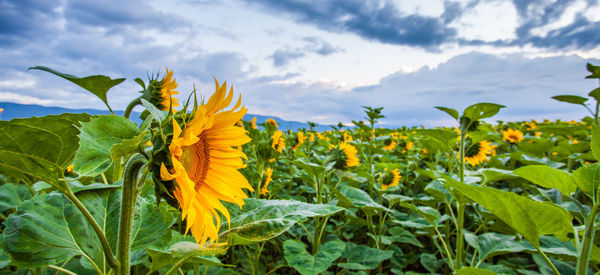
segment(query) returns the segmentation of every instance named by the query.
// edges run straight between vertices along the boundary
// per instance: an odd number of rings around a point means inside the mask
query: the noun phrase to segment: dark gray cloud
[[[263,7],[278,13],[283,11],[293,15],[298,21],[313,24],[322,29],[337,32],[342,31],[355,33],[365,38],[386,43],[416,46],[426,48],[435,47],[453,38],[456,34],[456,30],[447,26],[438,18],[400,13],[396,6],[387,1],[336,0],[319,1],[317,5],[312,1],[289,0],[253,0],[249,2],[259,3]]]
[[[341,52],[344,50],[334,46],[327,42],[322,39],[315,37],[305,37],[302,39],[305,44],[304,46],[291,48],[279,49],[274,52],[270,57],[273,61],[273,65],[276,67],[282,67],[287,65],[292,61],[296,59],[302,58],[308,54],[317,54],[321,56],[327,56],[333,54],[337,52]]]
[[[314,25],[319,28],[334,32],[347,32],[356,34],[364,38],[385,43],[418,47],[431,51],[436,51],[442,44],[455,42],[466,45],[520,46],[529,44],[541,48],[564,48],[587,49],[597,46],[600,42],[600,22],[592,22],[579,13],[576,20],[567,26],[551,31],[545,35],[539,35],[531,32],[534,28],[542,27],[557,21],[575,1],[571,0],[560,0],[551,2],[538,0],[512,0],[518,13],[520,25],[515,31],[517,38],[509,40],[487,41],[458,38],[456,29],[448,25],[482,1],[474,0],[465,4],[449,1],[444,1],[444,11],[439,18],[414,14],[405,14],[398,10],[394,4],[387,0],[375,1],[345,0],[324,0],[316,4],[310,1],[294,0],[250,0],[263,8],[279,14],[283,11],[294,16],[297,21]],[[597,0],[588,0],[586,4],[588,8],[597,3]]]

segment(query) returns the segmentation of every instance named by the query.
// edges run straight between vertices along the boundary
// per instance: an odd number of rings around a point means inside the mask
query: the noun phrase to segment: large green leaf
[[[337,258],[341,256],[346,246],[345,242],[338,240],[330,241],[319,246],[319,250],[316,255],[312,255],[306,251],[305,243],[291,239],[283,242],[284,256],[289,265],[303,275],[314,275],[319,274],[327,270]]]
[[[557,96],[553,96],[552,99],[554,99],[558,101],[574,104],[581,105],[585,106],[585,102],[589,99],[583,97],[572,95],[561,95]]]
[[[418,247],[423,247],[423,246],[413,234],[409,231],[401,227],[394,227],[388,231],[391,235],[390,239],[394,242],[411,244]]]
[[[29,67],[29,69],[35,69],[45,71],[54,74],[63,78],[70,81],[92,93],[102,100],[102,102],[106,105],[108,109],[112,111],[107,101],[107,92],[113,87],[119,84],[125,80],[125,78],[111,79],[110,77],[102,75],[93,75],[85,77],[78,77],[68,74],[61,73],[47,67],[41,66]]]
[[[193,263],[212,266],[222,266],[233,267],[230,265],[224,264],[216,257],[212,255],[224,254],[228,248],[219,244],[212,245],[200,249],[199,244],[192,242],[177,242],[167,249],[158,249],[150,248],[146,250],[152,259],[152,264],[149,273],[152,273],[164,267],[172,266],[180,260],[185,258],[187,263]]]
[[[464,116],[468,118],[472,121],[476,121],[477,120],[491,117],[497,114],[500,110],[500,109],[506,107],[498,104],[490,103],[478,103],[467,107],[464,111]]]
[[[513,236],[492,232],[487,232],[480,235],[476,235],[470,232],[465,232],[465,238],[466,242],[478,251],[478,258],[479,262],[483,262],[486,258],[497,255],[508,253],[514,253],[526,251],[530,247],[533,248],[527,243],[523,242],[517,242]],[[523,245],[526,244],[530,246],[529,246]]]
[[[94,118],[88,122],[82,123],[79,136],[79,148],[75,156],[74,165],[74,171],[81,176],[96,176],[105,171],[109,168],[113,160],[111,160],[111,149],[115,144],[119,144],[125,139],[131,139],[139,135],[136,124],[125,118],[114,115],[107,115]]]
[[[573,172],[572,177],[575,183],[583,193],[587,195],[591,198],[595,198],[596,193],[600,185],[600,163],[595,163],[590,165],[585,165],[579,168]]]
[[[373,212],[385,211],[389,211],[389,209],[377,203],[363,190],[346,185],[343,185],[334,191],[338,200],[338,205],[345,207],[354,207],[359,208],[365,210],[367,214],[373,214]]]
[[[344,209],[333,205],[317,204],[312,204],[291,200],[276,200],[246,199],[242,213],[231,219],[230,228],[222,232],[218,237],[224,240],[229,240],[230,245],[247,244],[265,241],[275,237],[285,232],[298,222],[310,217],[322,217],[332,215]],[[221,228],[227,228],[228,224],[224,223]]]
[[[576,191],[577,187],[575,183],[572,179],[570,174],[566,172],[552,168],[552,167],[541,165],[531,165],[527,166],[521,167],[513,171],[513,173],[534,183],[540,186],[548,188],[555,188],[563,194],[567,196],[571,194]]]
[[[484,169],[479,169],[477,172],[481,174],[483,176],[484,184],[487,184],[492,182],[504,180],[508,179],[519,178],[513,174],[513,171],[509,170],[505,170],[494,168],[482,168]]]
[[[450,108],[438,106],[433,107],[435,108],[442,111],[446,113],[452,117],[457,120],[459,119],[459,114],[457,110]]]
[[[384,261],[391,258],[393,256],[394,252],[390,250],[382,250],[374,248],[369,247],[364,245],[359,245],[349,242],[348,242],[344,251],[342,257],[346,259],[346,262],[338,263],[337,266],[348,269],[355,270],[371,270],[376,268]]]
[[[6,184],[1,186],[0,187],[0,213],[4,212],[10,209],[15,209],[21,205],[25,201],[29,199],[33,196],[31,192],[27,186],[24,185]]]
[[[13,264],[23,267],[35,267],[62,263],[72,257],[83,257],[82,265],[91,269],[97,269],[104,272],[108,271],[108,266],[105,262],[99,241],[92,228],[78,209],[59,192],[38,195],[22,204],[15,213],[9,216],[5,223],[6,227],[3,233],[4,241],[1,245],[11,258]],[[132,254],[139,250],[144,250],[161,239],[164,234],[168,234],[168,228],[175,222],[175,215],[167,211],[168,206],[164,203],[157,209],[155,205],[139,197],[134,220],[132,235]],[[114,253],[116,248],[120,206],[120,193],[112,190],[89,190],[78,192],[78,198],[89,211],[105,233]]]
[[[571,223],[572,217],[570,213],[564,209],[558,206],[548,202],[540,202],[512,193],[488,187],[473,186],[457,182],[451,182],[452,186],[458,191],[487,209],[519,233],[536,247],[539,247],[539,238],[544,235],[553,234],[558,238],[564,241],[568,240],[567,234],[573,232],[573,228]]]
[[[65,184],[57,179],[62,178],[65,169],[72,161],[78,145],[77,129],[75,126],[81,121],[88,121],[91,117],[87,114],[66,114],[20,119],[14,119],[10,121],[0,121],[0,166],[0,174],[28,180],[32,182],[41,180],[60,188]]]

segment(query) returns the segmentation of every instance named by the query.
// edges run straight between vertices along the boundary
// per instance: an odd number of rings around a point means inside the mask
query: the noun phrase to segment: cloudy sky
[[[292,0],[133,0],[129,1],[57,0],[0,0],[0,101],[78,108],[103,108],[101,101],[65,80],[41,71],[26,71],[29,66],[41,65],[79,76],[104,74],[113,78],[126,77],[126,81],[109,92],[109,102],[114,109],[124,109],[128,102],[137,96],[139,87],[132,79],[164,72],[166,66],[174,71],[181,94],[186,95],[195,87],[205,96],[214,90],[213,78],[233,84],[250,113],[277,116],[287,120],[310,121],[326,124],[363,119],[362,105],[384,107],[384,125],[391,127],[403,125],[451,125],[451,121],[433,106],[444,106],[461,109],[476,102],[493,102],[508,106],[496,118],[510,121],[548,118],[579,119],[586,115],[584,108],[554,101],[549,97],[561,94],[575,94],[583,96],[599,85],[597,81],[584,79],[586,63],[600,64],[600,4],[598,0],[565,1],[561,0],[465,1],[322,0],[316,1]]]

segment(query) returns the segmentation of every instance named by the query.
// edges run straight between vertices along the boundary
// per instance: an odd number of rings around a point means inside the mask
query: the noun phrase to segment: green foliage
[[[571,175],[563,171],[558,170],[551,167],[540,165],[531,165],[529,166],[521,167],[513,171],[514,174],[524,178],[540,186],[548,188],[555,188],[559,191],[566,196],[569,196],[576,191],[577,186],[576,185],[571,178]]]
[[[346,244],[342,241],[336,240],[325,243],[321,245],[317,254],[313,255],[307,252],[304,243],[296,240],[286,240],[283,244],[285,258],[289,265],[299,272],[300,274],[307,275],[313,275],[320,274],[329,268],[337,258],[341,256],[344,251]]]

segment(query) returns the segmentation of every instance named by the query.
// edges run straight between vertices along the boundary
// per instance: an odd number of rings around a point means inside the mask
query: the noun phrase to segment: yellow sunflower
[[[271,146],[272,148],[280,153],[283,153],[283,149],[285,148],[285,138],[283,137],[283,133],[280,131],[278,130],[273,133],[272,138]]]
[[[339,149],[343,151],[346,159],[346,167],[353,167],[358,165],[359,164],[359,160],[357,156],[358,151],[357,150],[353,145],[347,143],[347,142],[343,142],[339,144]]]
[[[296,143],[292,148],[294,151],[300,147],[304,142],[304,140],[307,138],[303,135],[305,134],[301,131],[299,131],[297,135],[296,142]]]
[[[394,141],[390,141],[390,143],[389,144],[384,146],[383,149],[388,150],[386,151],[391,151],[396,147],[397,143]]]
[[[314,133],[310,133],[309,138],[308,136],[308,140],[311,142],[314,142],[315,137]]]
[[[470,147],[465,154],[465,159],[471,166],[475,166],[487,160],[487,155],[495,154],[495,148],[492,147],[490,142],[484,140]]]
[[[503,138],[503,140],[514,144],[523,140],[524,140],[523,135],[523,133],[519,130],[517,130],[510,128],[505,131],[502,132]]]
[[[265,182],[261,188],[260,193],[260,194],[264,196],[268,193],[269,193],[269,190],[267,189],[270,182],[272,181],[272,177],[273,169],[269,167],[270,168],[266,168],[265,173],[267,177],[265,180]]]
[[[166,69],[166,75],[160,82],[160,97],[161,99],[159,107],[162,110],[168,110],[169,106],[176,107],[180,106],[178,99],[171,97],[176,94],[177,96],[178,92],[174,90],[179,86],[173,78],[172,80],[173,71]]]
[[[414,145],[414,143],[409,141],[409,142],[406,143],[405,148],[408,150],[412,150],[412,149]]]
[[[240,150],[233,148],[248,143],[250,139],[242,128],[234,125],[245,115],[247,109],[242,106],[238,111],[241,103],[241,95],[234,107],[227,111],[220,111],[229,106],[233,98],[233,88],[227,93],[225,82],[221,87],[215,79],[216,90],[206,104],[200,106],[193,112],[194,116],[182,129],[175,119],[173,119],[173,136],[169,148],[171,164],[161,163],[160,174],[162,180],[175,182],[173,193],[179,204],[182,212],[182,219],[186,220],[186,235],[189,230],[197,242],[203,244],[209,239],[211,243],[217,241],[221,220],[218,212],[224,215],[229,224],[230,216],[226,208],[222,205],[221,200],[237,204],[241,207],[244,203],[243,199],[248,197],[242,189],[254,190],[243,175],[237,170],[245,166],[243,159],[247,159],[246,155]],[[167,164],[173,168],[167,170]]]
[[[278,126],[277,122],[273,119],[272,118],[268,118],[266,121],[267,123],[272,125],[276,128],[278,128]]]
[[[398,169],[394,169],[389,173],[385,173],[384,176],[380,177],[381,187],[381,189],[385,190],[391,187],[396,186],[397,186],[402,178]],[[387,168],[386,171],[387,172]]]
[[[254,117],[253,118],[250,122],[251,124],[251,128],[253,129],[257,129],[256,120],[258,118]]]

